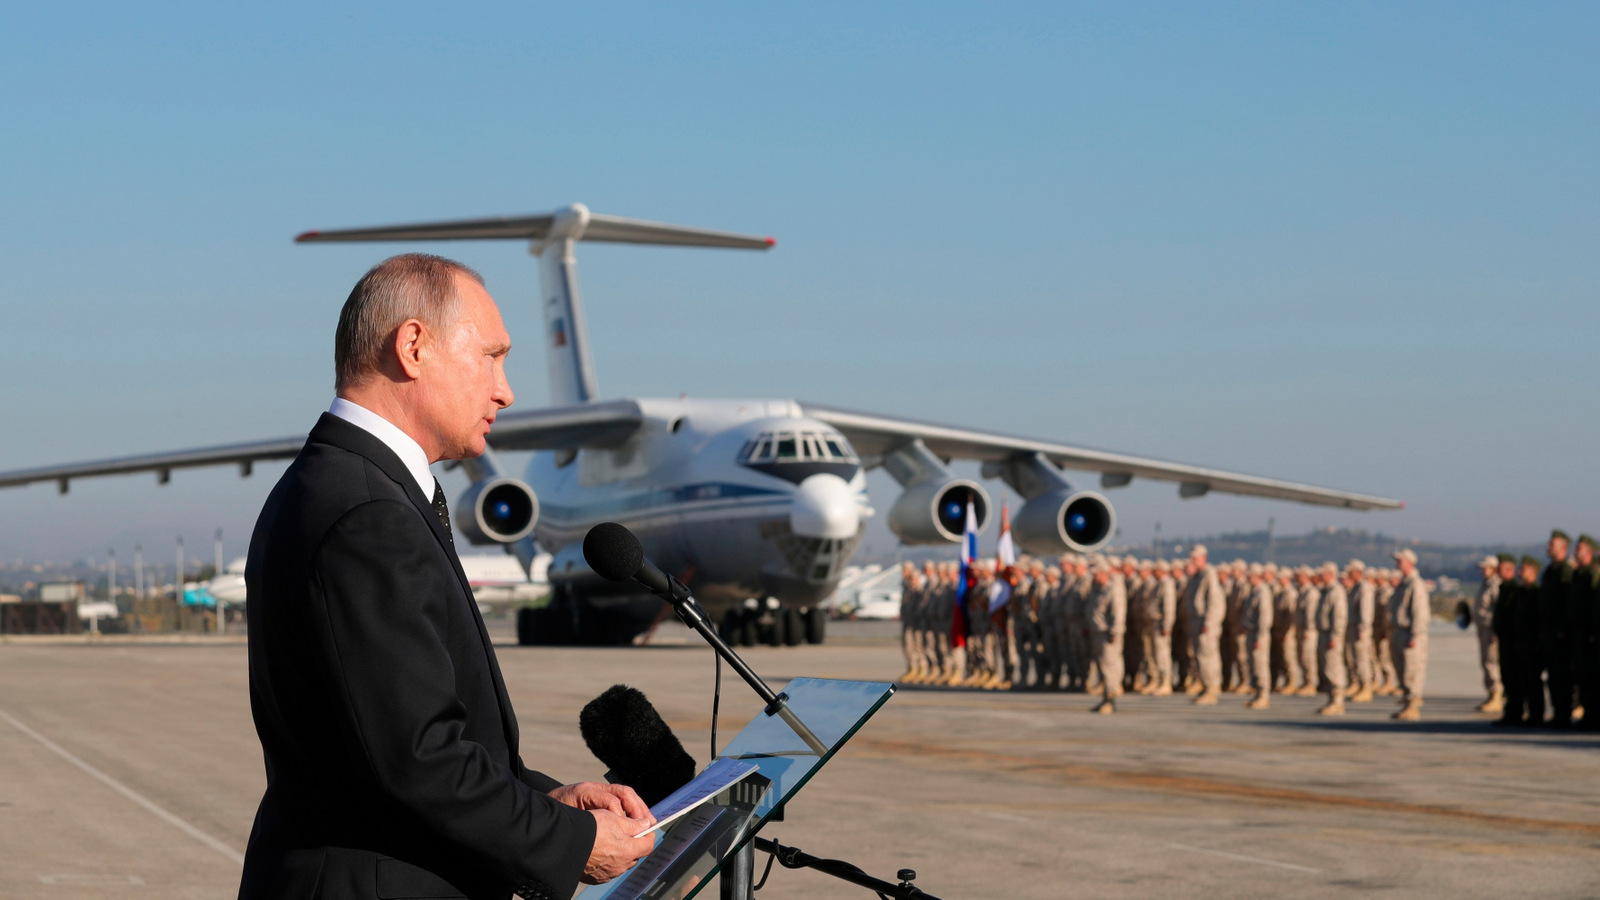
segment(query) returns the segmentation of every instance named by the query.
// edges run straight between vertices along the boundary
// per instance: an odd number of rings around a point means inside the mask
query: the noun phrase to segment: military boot
[[[1328,701],[1325,705],[1317,710],[1317,715],[1328,716],[1343,716],[1346,712],[1344,698],[1336,693]]]
[[[1315,684],[1307,683],[1291,693],[1290,695],[1308,697],[1318,695]]]
[[[1151,690],[1151,696],[1169,696],[1174,692],[1170,682],[1163,681]]]
[[[1488,699],[1476,707],[1477,711],[1487,713],[1501,713],[1504,707],[1504,702],[1503,693],[1499,690],[1495,690]]]
[[[1194,705],[1205,706],[1216,705],[1219,700],[1219,692],[1214,689],[1205,689],[1193,701]]]
[[[1102,700],[1099,704],[1092,709],[1092,712],[1104,715],[1109,715],[1115,713],[1115,705],[1113,699],[1107,698]]]
[[[1374,697],[1373,689],[1369,686],[1362,686],[1355,695],[1350,698],[1351,702],[1360,703],[1368,703],[1373,701]]]
[[[1270,693],[1264,690],[1257,691],[1253,699],[1246,703],[1246,708],[1252,710],[1264,710],[1269,708],[1270,704]]]
[[[1422,700],[1419,698],[1412,698],[1406,701],[1402,709],[1392,715],[1392,718],[1399,721],[1419,721],[1421,717]]]

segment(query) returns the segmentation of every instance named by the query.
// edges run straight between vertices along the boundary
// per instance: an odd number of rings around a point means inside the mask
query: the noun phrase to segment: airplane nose
[[[860,522],[857,496],[845,480],[836,475],[818,472],[801,481],[793,497],[790,516],[792,532],[803,537],[838,539],[854,537],[858,533]]]

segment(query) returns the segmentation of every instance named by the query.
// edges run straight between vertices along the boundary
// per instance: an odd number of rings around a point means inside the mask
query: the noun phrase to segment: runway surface
[[[1600,893],[1600,738],[1494,729],[1472,707],[1481,697],[1471,634],[1435,628],[1425,722],[1407,726],[1389,722],[1390,701],[1356,707],[1341,721],[1312,716],[1319,699],[1275,697],[1271,711],[1251,713],[1233,696],[1214,709],[1195,708],[1181,698],[1128,698],[1114,718],[1091,715],[1084,695],[903,689],[799,796],[786,821],[764,832],[817,855],[845,857],[881,877],[914,867],[923,888],[944,898],[1391,896],[1578,897]],[[15,898],[226,898],[236,892],[239,863],[265,777],[249,714],[243,644],[10,644],[0,651],[0,897]],[[685,645],[619,650],[500,648],[499,655],[519,714],[527,763],[566,780],[597,779],[603,771],[577,735],[576,714],[586,701],[617,681],[643,688],[698,757],[707,753],[712,669],[710,649]],[[890,681],[901,673],[899,654],[882,624],[836,628],[827,646],[748,651],[753,666],[776,682],[799,675]],[[817,873],[777,869],[759,896],[764,899],[872,896]],[[759,710],[760,704],[724,671],[722,741]]]

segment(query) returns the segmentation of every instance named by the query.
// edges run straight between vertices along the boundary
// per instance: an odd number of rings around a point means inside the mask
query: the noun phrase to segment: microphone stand
[[[767,704],[763,712],[768,716],[778,715],[819,757],[827,754],[828,749],[802,721],[789,709],[787,694],[774,692],[720,636],[707,620],[703,609],[692,596],[688,588],[669,574],[667,589],[652,592],[672,605],[678,616],[686,625],[699,633],[714,650]]]
[[[787,868],[810,868],[873,891],[884,900],[940,900],[912,884],[917,874],[911,869],[899,870],[899,884],[871,877],[858,867],[845,861],[815,857],[796,848],[782,846],[776,841],[754,836],[724,862],[720,878],[720,900],[751,900],[754,890],[754,851],[759,848]],[[828,749],[788,706],[786,694],[774,692],[718,634],[687,587],[670,574],[666,574],[666,585],[662,590],[634,576],[661,599],[671,604],[680,619],[699,634],[714,650],[766,702],[765,715],[778,715],[819,757],[827,755]]]
[[[897,900],[938,900],[940,899],[923,891],[912,883],[917,876],[913,869],[900,869],[897,875],[901,882],[895,883],[873,878],[858,867],[845,861],[815,857],[795,847],[781,845],[776,841],[758,837],[752,842],[757,849],[771,854],[778,863],[789,869],[810,868],[876,892],[881,897]]]

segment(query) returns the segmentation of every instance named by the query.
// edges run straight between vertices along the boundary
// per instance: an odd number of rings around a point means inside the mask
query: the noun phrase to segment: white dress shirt
[[[430,470],[426,453],[415,440],[393,424],[379,415],[355,403],[336,397],[327,412],[368,432],[381,441],[395,453],[415,479],[424,496],[431,501],[434,496],[436,482]]]

